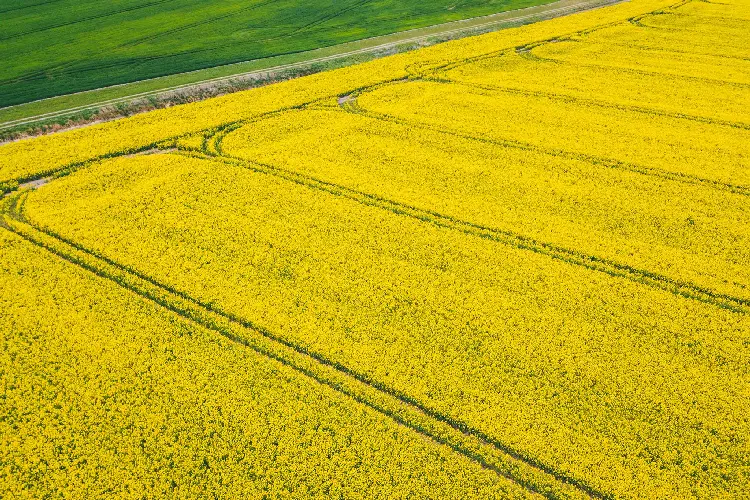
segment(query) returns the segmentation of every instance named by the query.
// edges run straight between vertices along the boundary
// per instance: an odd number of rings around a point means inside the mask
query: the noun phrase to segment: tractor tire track
[[[495,438],[458,420],[430,408],[412,397],[391,388],[342,364],[277,335],[250,321],[222,310],[215,305],[202,302],[131,268],[118,263],[25,219],[23,212],[26,192],[15,198],[6,209],[6,217],[0,216],[1,226],[38,247],[101,278],[108,280],[170,311],[188,321],[208,329],[239,345],[250,348],[295,370],[343,394],[437,443],[448,447],[457,453],[532,492],[549,499],[576,498],[609,499],[610,495],[596,490],[582,481],[509,447]]]
[[[274,2],[274,0],[267,0],[253,5],[247,6],[228,13],[191,23],[175,28],[126,42],[111,50],[117,50],[123,48],[130,48],[140,44],[158,39],[162,37],[185,31],[194,28],[202,26],[233,17],[240,14],[256,10]]]
[[[582,153],[576,151],[546,147],[514,140],[475,136],[456,129],[441,127],[424,122],[414,121],[382,113],[370,111],[362,108],[355,101],[351,100],[342,109],[347,112],[356,114],[373,119],[440,133],[468,140],[526,151],[531,151],[555,157],[584,161],[594,165],[631,172],[686,184],[700,185],[723,191],[750,197],[750,187],[745,185],[733,184],[679,172],[674,172],[600,156]],[[332,111],[334,109],[321,107],[316,109]],[[455,85],[464,85],[462,82]],[[452,83],[440,82],[446,84]]]
[[[750,89],[750,84],[730,81],[715,78],[711,78],[650,70],[646,70],[632,67],[580,62],[575,62],[549,57],[540,56],[534,53],[534,49],[538,48],[542,44],[534,44],[536,45],[525,47],[527,46],[517,48],[516,51],[521,56],[533,61],[550,63],[562,66],[587,68],[601,70],[620,71],[631,75],[648,77],[655,76],[660,76],[714,85],[730,87],[741,89]],[[559,40],[562,41],[571,41],[569,40]]]
[[[688,282],[672,278],[650,271],[542,241],[511,231],[478,224],[428,209],[417,207],[373,194],[360,191],[293,171],[267,164],[230,156],[207,155],[203,153],[182,151],[177,154],[216,161],[252,170],[259,173],[276,176],[309,188],[323,191],[336,196],[347,198],[364,205],[377,207],[401,216],[409,217],[447,229],[455,230],[468,235],[504,244],[522,250],[535,252],[566,263],[627,280],[667,292],[686,299],[693,300],[738,313],[745,314],[750,313],[750,300],[722,293]]]
[[[487,91],[491,91],[534,97],[542,97],[572,103],[578,103],[588,106],[594,106],[604,108],[615,109],[643,114],[682,119],[703,123],[734,128],[744,130],[750,130],[750,123],[732,121],[657,109],[644,106],[621,104],[600,99],[594,99],[553,92],[540,91],[496,85],[491,85],[455,79],[444,76],[434,78],[423,78],[427,81],[438,83],[454,83]]]
[[[359,8],[370,2],[372,0],[361,0],[348,7],[324,16],[316,20],[295,29],[285,34],[259,40],[263,42],[274,41],[293,36],[302,32],[307,31],[311,28],[321,25],[352,10]]]
[[[23,5],[0,10],[0,14],[11,12],[28,9],[28,8],[32,8],[55,3],[58,3],[64,0],[46,0],[48,1],[43,1],[35,4]]]

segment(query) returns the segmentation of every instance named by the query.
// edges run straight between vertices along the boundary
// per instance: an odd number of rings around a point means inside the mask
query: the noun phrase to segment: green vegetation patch
[[[118,0],[103,2],[92,0],[23,1],[0,9],[3,20],[0,30],[0,57],[5,63],[0,79],[0,107],[18,104],[49,97],[237,62],[289,54],[419,27],[548,3],[550,0],[433,0],[429,1],[363,0],[328,1],[270,0]]]

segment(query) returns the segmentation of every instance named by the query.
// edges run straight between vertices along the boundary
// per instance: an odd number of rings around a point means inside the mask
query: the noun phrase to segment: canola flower
[[[722,26],[729,21],[743,22],[740,16],[747,12],[747,4],[744,0],[724,4],[721,8],[721,15],[717,16],[712,11],[715,7],[706,2],[690,2],[678,7],[679,11],[689,16],[691,25],[696,25],[704,18],[710,26],[699,30],[670,29],[669,23],[674,23],[675,17],[663,17],[660,22],[656,16],[649,16],[643,19],[639,17],[636,22],[621,22],[592,31],[581,33],[587,42],[599,43],[618,48],[642,50],[661,50],[686,55],[721,57],[740,60],[747,59],[750,52],[742,37],[737,37],[737,31],[722,34]],[[672,63],[666,62],[668,69]]]
[[[444,78],[454,81],[483,87],[505,89],[519,92],[525,95],[538,95],[556,97],[560,99],[579,99],[584,104],[593,101],[603,106],[634,108],[634,111],[661,113],[680,116],[687,116],[710,122],[728,123],[750,129],[750,120],[745,103],[750,99],[750,89],[672,74],[663,74],[659,72],[639,72],[615,67],[584,64],[561,64],[556,60],[535,59],[522,53],[507,53],[498,56],[463,65],[445,72]],[[592,59],[584,59],[587,64]]]
[[[316,382],[249,349],[237,345],[109,283],[72,266],[5,231],[0,231],[0,289],[2,416],[0,427],[0,493],[3,498],[38,498],[61,495],[76,498],[210,497],[327,498],[356,497],[390,498],[410,495],[427,498],[534,497],[513,483],[413,433],[389,419]]]
[[[637,0],[612,7],[436,46],[333,72],[84,129],[0,147],[0,179],[11,192],[21,180],[58,175],[36,191],[13,193],[1,202],[3,323],[14,325],[4,342],[10,421],[26,438],[0,444],[8,493],[35,496],[74,488],[84,496],[111,488],[127,496],[148,476],[153,495],[204,495],[481,498],[543,495],[554,498],[743,498],[750,483],[750,291],[747,77],[748,2],[723,3]],[[33,492],[27,488],[43,471],[52,470]],[[99,484],[102,469],[121,480]]]
[[[626,45],[614,45],[603,40],[599,43],[595,43],[590,36],[582,35],[548,44],[541,44],[525,53],[532,57],[580,66],[615,68],[632,71],[639,75],[645,72],[687,78],[704,79],[720,87],[750,84],[750,60],[725,57],[721,55],[712,55],[678,52],[665,48],[637,48]]]

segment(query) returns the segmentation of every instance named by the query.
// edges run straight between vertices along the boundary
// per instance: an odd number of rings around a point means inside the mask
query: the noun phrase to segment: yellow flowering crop
[[[684,182],[684,178],[660,176],[658,171],[642,172],[617,165],[607,166],[607,160],[594,161],[575,158],[575,144],[566,155],[524,147],[512,147],[358,115],[337,116],[337,112],[305,111],[260,121],[229,134],[221,144],[223,152],[297,171],[323,180],[486,227],[549,243],[569,250],[654,272],[673,280],[684,281],[750,300],[750,206],[747,193],[719,191],[711,182]],[[317,127],[320,122],[331,123],[327,128]]]
[[[471,138],[502,142],[554,154],[563,154],[586,159],[613,167],[686,182],[710,184],[721,189],[748,191],[742,187],[750,184],[750,145],[746,139],[748,131],[731,127],[718,127],[698,121],[599,106],[581,106],[577,103],[543,96],[529,96],[472,88],[456,83],[443,83],[416,81],[408,84],[384,86],[358,97],[357,102],[359,113],[408,121],[409,125],[428,126],[441,131],[458,133]],[[547,133],[536,133],[542,127]]]
[[[554,59],[536,58],[534,47],[508,53],[460,66],[445,72],[442,76],[452,81],[477,85],[481,88],[499,89],[529,95],[548,96],[563,100],[574,99],[582,105],[592,105],[630,110],[634,112],[674,115],[717,123],[724,123],[744,128],[750,128],[746,104],[750,96],[750,90],[744,86],[704,79],[654,71],[638,71],[605,65],[590,64],[594,59],[584,56],[583,64],[561,62]]]
[[[493,498],[742,498],[750,495],[750,75],[750,3],[635,0],[617,6],[436,46],[341,70],[80,130],[0,147],[0,181],[10,193],[0,204],[0,313],[3,324],[4,441],[0,442],[0,481],[11,496],[71,493],[75,496],[195,496]],[[51,176],[36,190],[17,190],[16,183]]]

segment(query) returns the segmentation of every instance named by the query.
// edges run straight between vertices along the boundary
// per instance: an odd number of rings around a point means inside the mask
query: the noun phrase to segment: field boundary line
[[[447,229],[457,230],[468,235],[497,242],[522,250],[532,251],[569,264],[600,272],[674,294],[683,298],[694,300],[738,313],[746,314],[750,313],[750,300],[719,293],[692,283],[674,279],[659,274],[549,243],[539,241],[523,235],[466,221],[434,211],[413,206],[392,200],[373,194],[363,192],[283,168],[243,158],[214,155],[183,150],[171,153],[211,161],[216,161],[248,169],[260,173],[275,176],[314,189],[321,190],[333,195],[347,198],[359,203],[383,209],[398,215],[409,217]]]
[[[549,499],[578,498],[609,499],[610,495],[598,491],[584,483],[511,448],[481,431],[430,408],[415,399],[363,374],[293,342],[278,336],[248,320],[224,311],[214,305],[204,303],[129,267],[118,263],[25,219],[22,213],[28,190],[6,201],[5,214],[0,214],[0,226],[63,260],[125,289],[172,312],[185,320],[211,330],[232,342],[249,348],[294,369],[374,410],[404,426],[490,470],[529,491]]]

